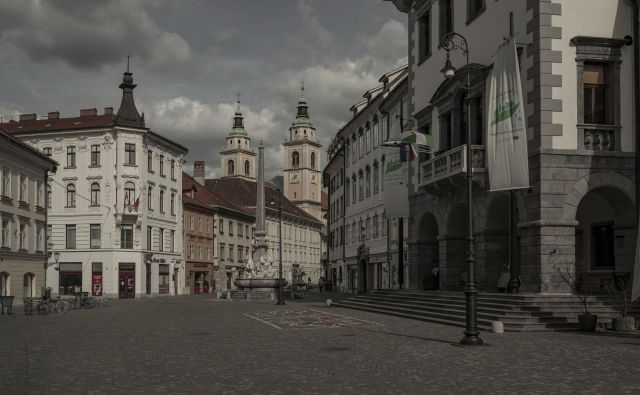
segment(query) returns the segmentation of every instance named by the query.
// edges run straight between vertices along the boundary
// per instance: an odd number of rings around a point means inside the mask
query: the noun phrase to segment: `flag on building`
[[[487,147],[486,152],[490,186],[491,191],[529,188],[529,182],[527,138],[526,132],[525,117],[520,74],[515,43],[515,39],[511,38],[509,42],[500,47],[495,56],[495,61],[488,85]]]

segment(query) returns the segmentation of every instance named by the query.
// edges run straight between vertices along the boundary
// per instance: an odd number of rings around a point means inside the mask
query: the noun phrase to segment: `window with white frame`
[[[100,145],[98,144],[93,144],[95,145],[91,145],[91,166],[94,167],[100,166]]]
[[[27,234],[27,224],[21,222],[19,226],[19,249],[22,250],[26,250],[27,248],[27,242],[26,238]]]
[[[76,207],[76,189],[75,185],[71,183],[67,185],[67,192],[66,207],[71,208]]]
[[[7,167],[3,167],[2,170],[2,182],[1,186],[2,188],[1,195],[7,197],[11,197],[11,183],[10,185],[11,177],[11,172],[9,168]]]
[[[44,251],[44,237],[43,233],[44,227],[41,225],[37,225],[36,232],[36,251],[40,252]]]
[[[124,164],[133,166],[136,165],[136,148],[135,144],[131,143],[125,143],[125,151]]]
[[[36,207],[43,207],[44,191],[44,182],[38,180],[37,184],[36,203]]]
[[[27,202],[28,200],[28,186],[27,188],[28,179],[26,175],[24,174],[20,174],[19,178],[20,182],[19,199],[19,201],[23,202]]]
[[[2,226],[0,235],[2,239],[1,242],[1,246],[5,248],[10,248],[10,222],[8,218],[2,218],[1,223]]]
[[[101,248],[101,225],[99,224],[91,224],[90,227],[90,248],[95,249]]]
[[[92,207],[98,206],[100,201],[100,187],[99,183],[95,182],[91,184],[91,188],[90,195],[91,196],[90,203]]]

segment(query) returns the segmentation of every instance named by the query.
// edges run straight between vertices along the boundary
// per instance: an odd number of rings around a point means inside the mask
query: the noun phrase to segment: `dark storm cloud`
[[[85,69],[92,69],[106,64],[118,62],[122,63],[127,54],[135,53],[148,68],[162,68],[173,67],[189,60],[191,55],[189,44],[181,37],[158,26],[145,10],[142,2],[133,0],[90,1],[74,0],[39,1],[34,0],[3,0],[0,4],[0,28],[3,40],[12,42],[35,61],[60,60],[74,67]]]
[[[138,85],[135,94],[137,104],[154,130],[185,145],[190,151],[187,160],[206,159],[209,173],[217,172],[220,162],[218,154],[231,128],[236,94],[241,93],[246,126],[256,148],[260,139],[265,141],[267,174],[269,178],[278,173],[282,166],[282,142],[295,115],[301,80],[305,80],[305,95],[309,100],[311,116],[321,142],[325,147],[337,130],[351,118],[349,107],[362,99],[362,93],[376,85],[381,74],[405,62],[407,37],[405,18],[391,3],[374,0],[191,0],[175,1],[153,0],[70,1],[0,0],[0,64],[3,68],[0,79],[0,115],[10,115],[15,111],[44,113],[58,109],[65,116],[73,116],[82,108],[117,106],[120,100],[119,82],[127,53],[132,54],[134,78]]]

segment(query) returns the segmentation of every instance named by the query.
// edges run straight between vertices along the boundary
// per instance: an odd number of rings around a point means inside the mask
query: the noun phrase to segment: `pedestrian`
[[[318,281],[318,285],[320,293],[321,292],[323,292],[324,286],[324,278],[322,277],[320,277]]]
[[[311,289],[312,287],[312,282],[311,277],[308,277],[308,284],[307,289]]]

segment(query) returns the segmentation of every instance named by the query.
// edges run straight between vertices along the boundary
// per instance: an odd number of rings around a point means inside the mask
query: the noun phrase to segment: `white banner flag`
[[[487,157],[487,164],[491,191],[529,188],[528,155],[524,106],[519,68],[515,43],[513,37],[509,42],[501,47],[495,56],[495,61],[488,88],[487,145],[486,153]]]
[[[400,149],[396,148],[385,148],[384,151],[385,158],[383,174],[384,190],[384,205],[387,218],[401,218],[409,217],[408,183],[408,171],[407,162],[402,162],[401,159]]]

